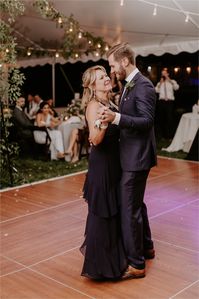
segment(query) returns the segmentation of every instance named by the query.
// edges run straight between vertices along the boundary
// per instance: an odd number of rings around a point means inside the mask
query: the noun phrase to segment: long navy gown
[[[85,231],[85,239],[80,249],[84,256],[84,262],[81,275],[94,279],[116,279],[122,276],[127,266],[122,241],[120,224],[119,201],[119,183],[121,175],[119,152],[119,134],[118,127],[115,125],[109,124],[103,141],[98,146],[92,146],[91,152],[89,158],[89,166],[84,185],[84,197],[88,204],[88,213]]]

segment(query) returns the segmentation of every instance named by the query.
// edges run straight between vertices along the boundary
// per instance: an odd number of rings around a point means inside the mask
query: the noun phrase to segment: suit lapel
[[[124,92],[124,86],[121,93],[121,95],[119,107],[119,111],[121,111],[122,106],[124,102],[124,100],[127,95],[130,91],[129,89],[126,89],[124,93],[123,90]],[[135,84],[138,79],[139,79],[141,74],[140,73],[139,71],[130,82],[135,82]]]

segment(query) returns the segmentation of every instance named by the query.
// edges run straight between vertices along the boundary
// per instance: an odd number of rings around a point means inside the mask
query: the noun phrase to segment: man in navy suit
[[[150,80],[143,76],[135,66],[135,62],[134,53],[131,48],[126,42],[115,46],[109,50],[107,55],[111,71],[115,73],[117,79],[121,81],[125,79],[127,82],[122,92],[119,107],[119,113],[113,112],[107,108],[102,108],[100,115],[103,123],[111,122],[119,126],[120,130],[120,155],[122,171],[121,188],[121,219],[123,238],[126,255],[129,265],[123,277],[124,278],[140,278],[145,276],[145,259],[149,259],[154,258],[155,254],[147,213],[147,209],[144,200],[144,194],[148,175],[151,167],[156,166],[156,147],[154,133],[154,120],[156,100],[156,95],[154,87]]]

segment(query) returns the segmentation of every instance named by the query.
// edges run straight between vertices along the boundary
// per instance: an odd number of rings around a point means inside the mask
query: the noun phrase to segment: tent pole
[[[55,58],[53,58],[52,67],[52,92],[53,106],[55,106],[55,101],[56,103],[55,98]]]

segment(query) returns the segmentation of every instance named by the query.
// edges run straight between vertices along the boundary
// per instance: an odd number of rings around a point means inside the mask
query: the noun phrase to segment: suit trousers
[[[172,138],[174,134],[174,125],[173,121],[174,117],[174,101],[172,100],[166,100],[168,101],[162,100],[158,100],[157,105],[157,126],[159,127],[161,136],[162,137],[166,139]]]
[[[121,220],[123,239],[126,256],[128,260],[128,264],[138,269],[142,269],[145,267],[144,250],[153,248],[153,242],[151,239],[151,232],[147,212],[147,208],[144,202],[144,196],[147,178],[150,170],[139,171],[129,172],[123,171],[121,182]]]

